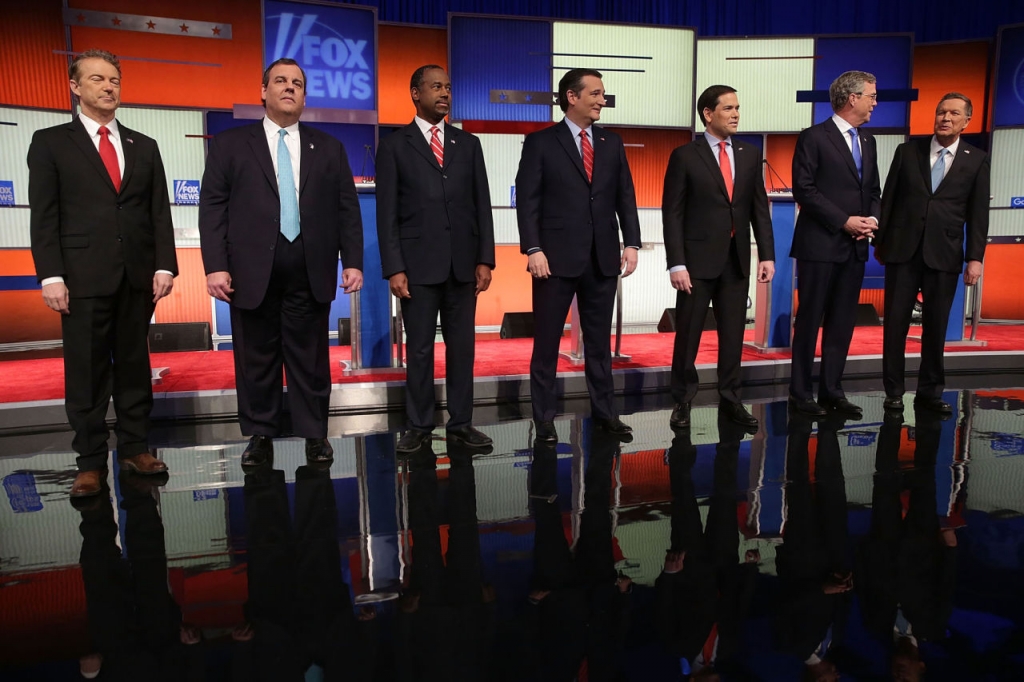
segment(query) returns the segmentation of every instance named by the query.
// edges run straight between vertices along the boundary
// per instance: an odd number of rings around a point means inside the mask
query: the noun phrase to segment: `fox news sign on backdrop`
[[[306,73],[306,107],[376,111],[376,14],[373,8],[264,0],[264,53],[266,65],[282,57],[291,58],[300,64]]]

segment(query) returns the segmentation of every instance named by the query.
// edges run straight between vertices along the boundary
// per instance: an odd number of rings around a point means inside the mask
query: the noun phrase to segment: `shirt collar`
[[[277,137],[282,127],[281,127],[265,116],[263,119],[263,127],[268,138]],[[299,127],[298,121],[295,123],[284,128],[288,132],[288,136],[298,135]]]
[[[568,125],[574,139],[579,139],[579,133],[584,129],[582,128],[566,117],[562,120]],[[588,134],[593,140],[592,126],[586,128]]]
[[[945,148],[938,142],[937,137],[933,135],[930,147],[931,157],[935,157],[941,149],[945,149],[949,151],[952,156],[955,157],[957,152],[960,139],[959,135],[957,138],[952,144]]]
[[[414,121],[424,135],[431,134],[430,129],[435,125],[415,115]],[[439,130],[440,136],[443,137],[445,132],[445,126],[443,118],[436,126]]]
[[[847,132],[855,127],[837,114],[832,115],[832,121],[836,124],[840,131],[844,136],[849,134]]]
[[[102,124],[90,118],[83,112],[79,114],[79,118],[90,137],[94,137],[98,135],[98,130],[102,125],[106,126],[112,136],[119,138],[119,131],[116,119],[106,124]]]
[[[728,137],[724,140],[720,139],[706,130],[705,130],[703,134],[709,145],[713,147],[717,147],[721,142],[725,141],[727,149],[731,145],[731,141]]]

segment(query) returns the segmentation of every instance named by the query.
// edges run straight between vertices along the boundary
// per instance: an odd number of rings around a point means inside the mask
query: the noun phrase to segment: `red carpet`
[[[234,389],[233,357],[231,351],[210,351],[153,354],[152,367],[170,367],[162,383],[154,388],[155,392],[181,392]],[[0,362],[0,402],[20,402],[64,399],[63,361],[60,357],[43,359]],[[528,374],[533,339],[479,340],[476,345],[475,375],[479,377]],[[632,356],[631,362],[615,364],[615,369],[668,367],[671,362],[674,334],[625,335],[622,340],[622,352]],[[986,347],[949,347],[946,352],[975,352],[1024,351],[1024,325],[988,325],[979,327],[978,339],[989,343]],[[349,347],[331,347],[332,381],[337,384],[393,381],[400,380],[400,376],[384,374],[343,377],[339,361],[350,357]],[[861,327],[856,330],[849,356],[881,355],[882,327]],[[717,355],[717,341],[713,332],[704,334],[697,361],[698,365],[715,364]],[[745,349],[743,361],[789,360],[789,353],[761,354]],[[445,374],[444,345],[437,344],[435,376],[441,379]],[[559,372],[582,371],[582,366],[574,366],[562,359],[559,364]],[[907,343],[907,354],[919,353],[920,343],[911,339]],[[565,337],[562,346],[567,351],[570,339]],[[753,332],[747,331],[747,338],[752,340]]]

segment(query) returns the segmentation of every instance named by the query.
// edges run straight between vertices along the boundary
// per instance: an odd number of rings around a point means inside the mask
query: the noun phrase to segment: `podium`
[[[792,330],[794,306],[795,276],[795,262],[789,255],[793,240],[796,216],[796,205],[791,192],[771,192],[769,197],[776,256],[774,277],[769,283],[757,283],[755,307],[755,342],[746,345],[764,353],[790,349],[792,344]]]

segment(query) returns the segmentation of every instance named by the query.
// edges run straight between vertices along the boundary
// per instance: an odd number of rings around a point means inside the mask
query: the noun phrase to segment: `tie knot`
[[[856,137],[858,133],[858,129],[856,128],[852,128],[848,130],[848,134],[852,137]]]
[[[432,126],[430,129],[431,134],[435,137],[439,135],[439,128],[436,126]]]
[[[109,130],[106,126],[100,126],[98,130],[98,132],[101,136],[105,136],[109,135],[110,131]]]
[[[279,131],[280,138],[283,140],[288,134],[287,130],[282,128]]]
[[[587,132],[586,130],[581,130],[579,134],[580,137],[584,139],[588,137]]]

